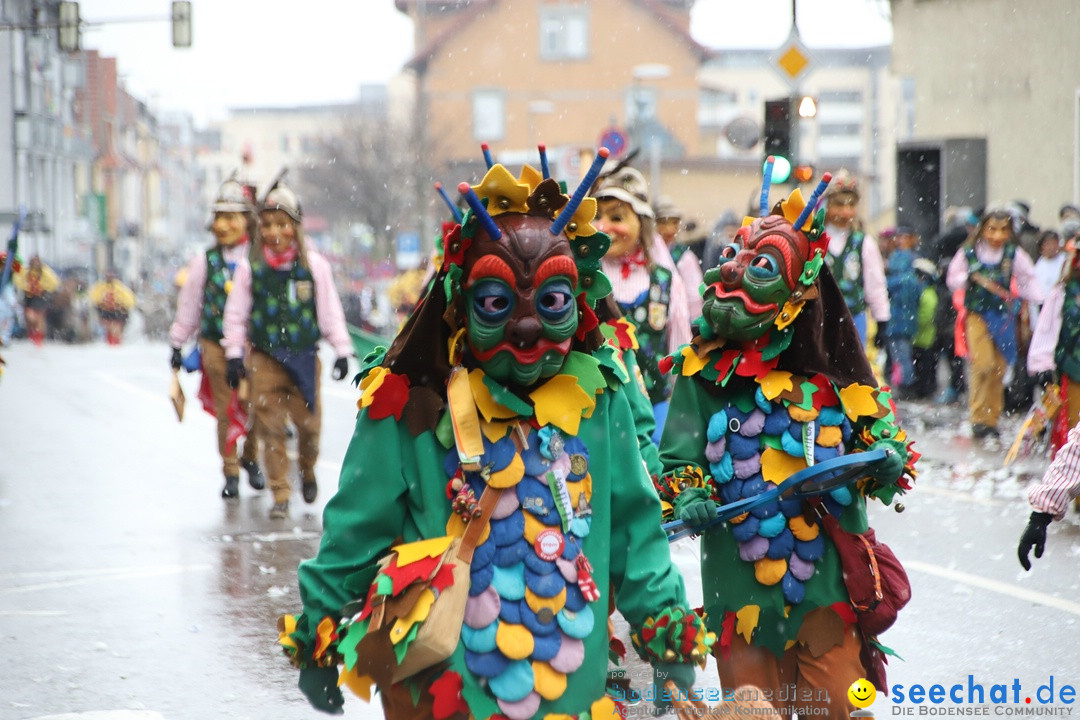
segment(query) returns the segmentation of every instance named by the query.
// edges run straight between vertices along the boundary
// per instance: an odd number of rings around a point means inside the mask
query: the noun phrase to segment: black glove
[[[342,380],[348,372],[349,366],[348,357],[346,356],[336,358],[331,375],[333,380],[338,381]]]
[[[1046,529],[1054,517],[1049,513],[1035,511],[1031,513],[1028,523],[1021,536],[1018,548],[1018,555],[1020,563],[1025,570],[1029,571],[1031,567],[1029,553],[1034,546],[1034,554],[1036,558],[1041,558],[1045,549]]]
[[[880,349],[885,347],[885,341],[888,336],[888,321],[877,321],[877,328],[873,343],[875,347]]]
[[[228,386],[233,389],[238,389],[241,378],[247,375],[243,364],[243,360],[239,358],[229,358],[226,364],[226,377]]]
[[[181,369],[183,361],[180,348],[174,347],[171,350],[170,366],[173,370],[177,370]]]
[[[1035,380],[1038,385],[1044,389],[1054,382],[1053,371],[1041,371],[1035,375]]]
[[[305,668],[300,671],[298,686],[308,700],[312,707],[325,713],[337,715],[343,714],[344,697],[338,685],[338,670],[335,664],[328,667],[311,667]]]

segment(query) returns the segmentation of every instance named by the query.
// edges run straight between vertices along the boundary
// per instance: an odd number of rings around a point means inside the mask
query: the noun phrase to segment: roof
[[[422,72],[427,64],[442,48],[446,43],[483,14],[485,10],[496,5],[499,0],[457,0],[453,7],[462,9],[460,16],[440,33],[430,38],[405,64],[405,68]],[[683,44],[702,62],[712,57],[714,53],[696,41],[680,21],[680,17],[660,0],[632,0],[637,4],[650,12],[661,24],[678,36]],[[395,5],[399,11],[408,14],[409,7],[421,0],[395,0]]]

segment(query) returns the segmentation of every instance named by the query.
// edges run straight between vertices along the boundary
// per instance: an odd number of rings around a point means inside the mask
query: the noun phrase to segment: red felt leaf
[[[648,644],[654,639],[656,635],[656,629],[652,626],[643,626],[640,633],[643,644]]]
[[[464,261],[464,256],[466,251],[471,244],[471,238],[461,238],[461,225],[455,224],[454,227],[447,232],[444,231],[443,240],[444,249],[443,268],[445,270],[451,265],[456,265],[461,266]],[[457,251],[452,250],[456,245]]]
[[[428,578],[442,557],[422,558],[403,567],[397,567],[397,556],[395,555],[383,573],[392,579],[392,595],[397,595],[415,581]]]
[[[372,403],[369,408],[369,416],[373,419],[380,419],[392,416],[397,420],[401,419],[402,412],[409,397],[409,379],[405,376],[392,373],[388,373],[381,384],[372,397]]]
[[[448,671],[443,673],[440,677],[427,687],[433,698],[432,715],[437,720],[446,720],[459,713],[466,714],[470,711],[462,695],[463,682],[461,677],[457,672]]]
[[[658,368],[663,375],[667,375],[673,367],[674,361],[673,356],[666,356],[660,360],[658,364]]]
[[[768,361],[763,361],[760,353],[755,352],[751,353],[744,353],[741,360],[735,369],[735,374],[744,377],[762,378],[775,368],[778,363],[779,356],[775,357]]]
[[[614,652],[620,659],[625,659],[627,651],[625,645],[619,638],[612,636],[609,641],[609,650]]]
[[[372,601],[376,594],[376,584],[372,583],[369,587],[364,606],[359,619],[362,620],[369,616],[373,610]]]
[[[734,349],[722,352],[714,367],[718,372],[718,379],[721,381],[726,378],[731,370],[732,365],[740,355],[740,350]]]
[[[614,328],[615,334],[614,338],[617,347],[621,350],[631,349],[633,345],[628,329],[629,322],[623,319],[607,320],[607,324]]]
[[[583,341],[589,332],[598,327],[599,323],[598,318],[592,308],[587,303],[585,293],[580,293],[577,297],[577,301],[578,309],[581,314],[577,330],[575,334],[578,339]]]
[[[842,620],[844,621],[845,625],[850,625],[856,622],[856,617],[854,609],[851,606],[849,602],[839,601],[831,605],[831,607]]]
[[[725,613],[722,623],[722,631],[719,640],[723,659],[730,660],[731,647],[734,636],[736,617],[736,612],[729,611]]]
[[[445,588],[450,587],[453,583],[453,571],[454,565],[450,564],[444,564],[432,579],[430,583],[431,588],[440,594]]]
[[[839,399],[832,384],[827,377],[819,373],[811,377],[809,380],[818,390],[815,394],[815,407],[831,407],[839,404]]]

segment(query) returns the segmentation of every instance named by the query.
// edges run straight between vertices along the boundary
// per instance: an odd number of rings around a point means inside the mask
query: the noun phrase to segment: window
[[[502,92],[498,90],[475,90],[472,97],[473,115],[473,127],[474,139],[480,141],[495,141],[503,139],[505,134],[505,100]]]
[[[556,60],[583,59],[587,57],[589,49],[589,22],[587,8],[582,6],[560,6],[558,7],[541,7],[539,23],[540,33],[540,57],[544,60]]]

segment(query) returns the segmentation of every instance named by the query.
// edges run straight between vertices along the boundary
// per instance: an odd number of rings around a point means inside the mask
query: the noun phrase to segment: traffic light
[[[794,167],[792,171],[792,178],[799,183],[808,183],[814,178],[814,171],[813,166],[806,164],[802,164]]]
[[[765,101],[764,142],[764,155],[792,159],[795,124],[797,116],[791,97],[782,99]]]
[[[192,13],[191,2],[187,0],[173,0],[171,8],[172,34],[172,46],[179,48],[186,48],[192,46]]]
[[[78,2],[63,1],[58,4],[58,45],[61,52],[76,52],[80,50],[81,46],[80,12]]]

